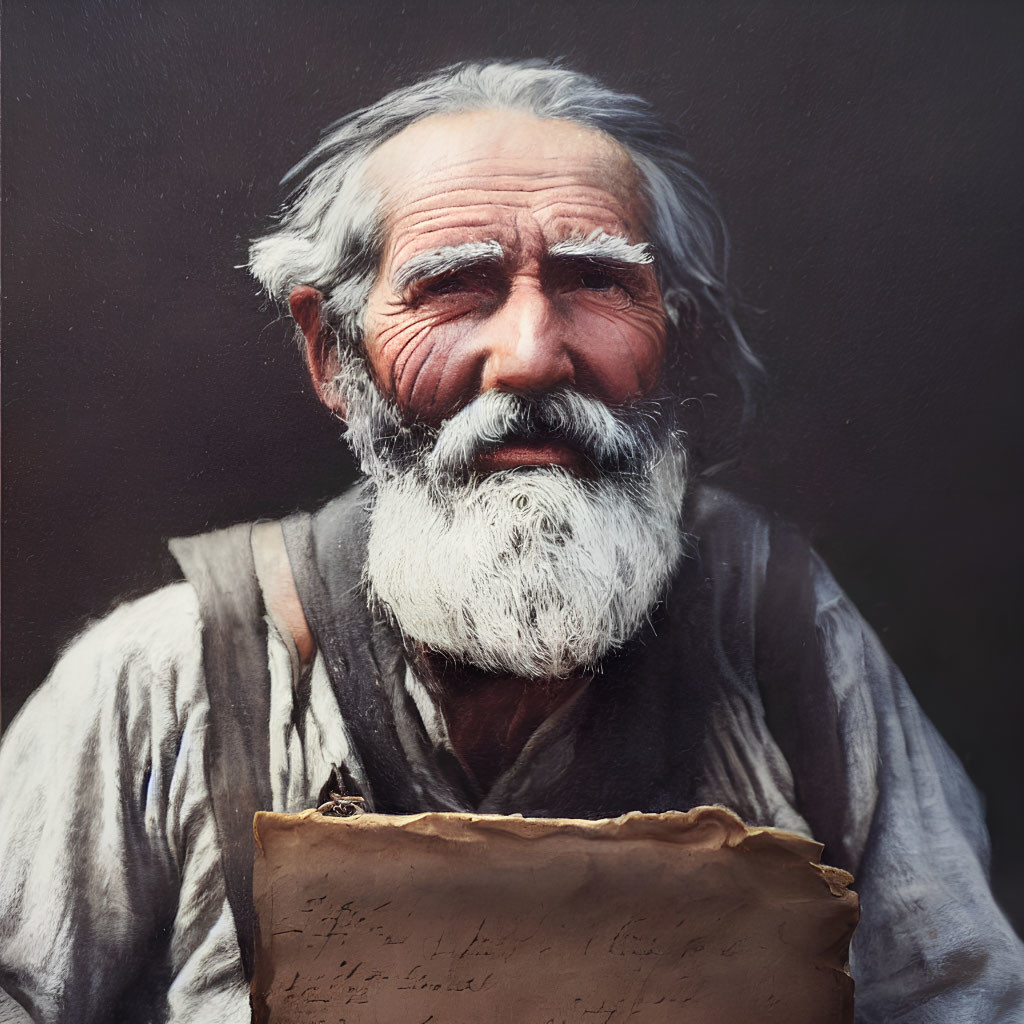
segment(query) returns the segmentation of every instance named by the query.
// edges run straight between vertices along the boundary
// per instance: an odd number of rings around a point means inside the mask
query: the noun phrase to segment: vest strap
[[[204,745],[204,764],[219,841],[227,897],[235,922],[245,978],[252,979],[254,954],[254,911],[252,895],[254,812],[270,807],[269,772],[270,686],[264,604],[256,574],[251,543],[251,525],[245,524],[199,536],[172,540],[168,546],[199,599],[203,637],[203,665],[209,702],[207,739]]]
[[[282,520],[282,531],[294,582],[306,621],[324,662],[339,704],[343,711],[352,748],[350,758],[364,780],[360,795],[366,800],[367,809],[395,813],[412,813],[422,809],[422,797],[417,793],[396,727],[396,706],[411,700],[402,688],[405,662],[400,639],[395,631],[371,614],[360,581],[366,553],[366,499],[363,489],[357,488],[321,509],[316,515],[300,513]]]

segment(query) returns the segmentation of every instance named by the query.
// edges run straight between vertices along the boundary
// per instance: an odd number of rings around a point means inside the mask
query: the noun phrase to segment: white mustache
[[[488,391],[478,397],[439,427],[434,445],[426,458],[427,470],[434,473],[452,473],[466,470],[477,456],[511,438],[541,434],[553,435],[578,447],[597,464],[629,464],[654,453],[655,443],[651,427],[652,415],[633,411],[631,418],[636,422],[627,422],[602,402],[568,389],[533,399],[501,391]]]

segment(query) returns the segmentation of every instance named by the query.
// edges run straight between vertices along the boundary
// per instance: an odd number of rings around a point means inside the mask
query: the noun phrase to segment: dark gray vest
[[[539,816],[601,818],[632,811],[686,810],[694,804],[701,772],[703,740],[728,675],[737,673],[773,696],[767,711],[770,726],[800,779],[802,762],[817,762],[807,779],[824,778],[821,752],[798,742],[806,720],[820,730],[813,690],[824,682],[814,643],[808,548],[792,531],[768,526],[761,514],[723,492],[695,487],[688,499],[686,523],[694,542],[661,606],[629,647],[613,656],[559,726],[571,739],[557,764],[535,763],[488,811]],[[203,623],[204,667],[210,703],[206,766],[221,844],[227,894],[235,917],[246,975],[251,977],[253,940],[252,877],[252,815],[271,806],[269,775],[269,678],[265,614],[250,547],[250,525],[171,542],[171,549],[198,595]],[[366,546],[365,489],[357,487],[315,514],[297,514],[282,521],[285,543],[302,606],[336,693],[353,747],[348,776],[366,780],[362,794],[374,811],[397,814],[450,808],[425,806],[395,729],[398,717],[419,721],[403,683],[405,664],[400,636],[370,611],[360,582]],[[760,600],[763,590],[776,590],[779,601]],[[828,832],[828,822],[812,818],[815,831]]]

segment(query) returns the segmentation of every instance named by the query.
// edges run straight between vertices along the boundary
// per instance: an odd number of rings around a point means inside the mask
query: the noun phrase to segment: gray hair
[[[333,123],[310,154],[287,174],[283,183],[302,178],[280,212],[278,227],[251,244],[249,269],[273,299],[283,303],[294,285],[312,285],[325,295],[325,320],[338,332],[339,342],[360,351],[365,305],[377,272],[383,244],[379,197],[366,187],[364,172],[373,150],[412,124],[431,115],[487,109],[519,110],[541,118],[567,120],[605,133],[625,148],[639,172],[648,208],[650,239],[667,316],[678,335],[699,331],[703,343],[691,353],[740,387],[745,407],[760,366],[735,320],[727,283],[728,238],[715,202],[671,133],[641,98],[611,90],[592,77],[555,64],[532,60],[515,62],[460,63],[441,70]]]

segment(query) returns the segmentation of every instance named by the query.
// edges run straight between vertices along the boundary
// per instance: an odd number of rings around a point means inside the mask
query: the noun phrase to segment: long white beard
[[[458,496],[442,504],[412,474],[381,485],[371,512],[367,575],[373,596],[390,611],[406,636],[484,669],[527,677],[557,677],[596,666],[603,656],[633,637],[660,596],[682,551],[677,512],[682,492],[681,459],[667,457],[658,464],[644,496],[626,494],[613,481],[581,482],[559,468],[501,472],[471,481]]]
[[[494,444],[521,420],[522,399],[493,392],[480,397],[440,428],[429,440],[403,438],[391,411],[370,383],[375,401],[353,403],[352,377],[338,381],[348,396],[350,437],[376,487],[370,515],[365,580],[372,600],[389,615],[407,638],[482,669],[530,678],[563,676],[597,667],[603,657],[634,637],[666,589],[682,551],[680,517],[685,485],[685,454],[676,434],[667,429],[658,437],[615,419],[605,405],[572,393],[561,393],[547,402],[548,420],[603,459],[617,458],[620,465],[591,479],[580,479],[558,467],[519,469],[483,475],[463,472],[481,447]],[[390,443],[371,450],[369,439],[383,434]]]

